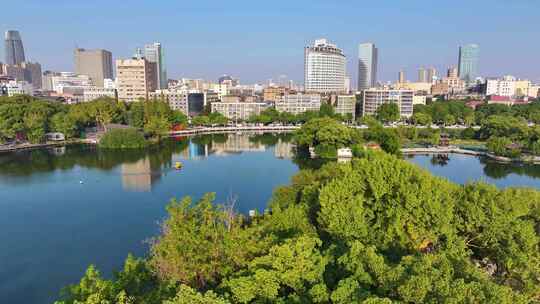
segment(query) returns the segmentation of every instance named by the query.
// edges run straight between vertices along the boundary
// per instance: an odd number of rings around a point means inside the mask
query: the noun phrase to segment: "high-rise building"
[[[406,81],[406,77],[405,72],[404,70],[400,70],[398,74],[398,83],[405,83]]]
[[[478,44],[469,44],[464,46],[460,46],[459,51],[459,62],[458,66],[459,66],[458,74],[461,79],[468,82],[474,81],[477,75],[478,64],[479,58],[479,52],[480,52]]]
[[[13,30],[9,30],[5,32],[5,63],[9,65],[14,65],[19,64],[25,61],[25,56],[24,49],[21,37],[18,31]]]
[[[42,71],[41,66],[39,63],[35,62],[36,63],[28,62],[23,62],[20,64],[24,71],[24,79],[26,82],[31,83],[34,89],[41,89],[42,85]]]
[[[427,70],[423,67],[422,67],[418,69],[418,82],[422,82],[423,83],[428,82],[428,75]]]
[[[162,90],[168,88],[168,82],[164,54],[161,44],[157,42],[145,45],[144,52],[144,56],[148,61],[156,64],[157,87]]]
[[[346,57],[341,49],[337,48],[337,46],[329,43],[326,39],[317,39],[313,46],[305,47],[305,53],[304,64],[305,72],[304,76],[305,90],[309,92],[329,93],[336,92],[345,92],[346,64]]]
[[[149,94],[157,89],[156,76],[156,64],[147,60],[142,57],[135,57],[130,59],[122,59],[116,60],[117,82],[118,99],[128,102],[133,102],[142,99],[149,99]]]
[[[431,83],[434,83],[436,81],[437,77],[437,70],[433,67],[431,67],[427,69],[427,81]]]
[[[359,45],[358,70],[358,90],[364,90],[376,86],[377,80],[378,51],[377,47],[372,43],[364,43]]]
[[[90,77],[95,85],[102,88],[104,85],[104,79],[113,79],[112,53],[106,50],[98,49],[91,50],[82,48],[77,48],[74,52],[75,73],[82,75],[86,75]]]

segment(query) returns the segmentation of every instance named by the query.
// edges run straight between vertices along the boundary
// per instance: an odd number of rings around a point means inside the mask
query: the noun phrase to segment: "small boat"
[[[175,168],[176,170],[180,170],[182,168],[183,164],[180,162],[176,162],[175,164]]]

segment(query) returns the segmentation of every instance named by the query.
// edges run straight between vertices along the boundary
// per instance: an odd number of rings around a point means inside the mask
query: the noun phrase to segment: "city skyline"
[[[24,1],[19,11],[28,14],[27,18],[16,12],[12,12],[0,21],[1,31],[16,29],[22,33],[28,58],[41,62],[45,69],[60,71],[73,71],[73,64],[70,56],[77,45],[89,48],[103,48],[111,51],[115,59],[131,57],[133,49],[149,41],[158,41],[164,46],[167,56],[167,67],[170,78],[184,77],[214,79],[224,74],[235,75],[244,83],[262,82],[283,75],[301,84],[303,76],[303,47],[318,38],[325,38],[342,47],[347,58],[347,69],[352,85],[356,87],[357,71],[357,44],[367,41],[375,43],[379,49],[379,81],[394,81],[396,73],[404,68],[408,75],[414,75],[419,66],[434,66],[441,72],[451,65],[457,66],[458,46],[476,42],[483,51],[478,73],[483,76],[499,76],[510,74],[538,82],[540,78],[536,56],[540,48],[533,38],[538,22],[533,13],[540,4],[529,1],[514,1],[510,3],[499,1],[478,1],[473,4],[463,1],[439,4],[445,9],[432,10],[429,1],[393,5],[375,4],[362,4],[366,10],[384,8],[378,17],[353,18],[354,8],[360,5],[352,2],[330,3],[316,2],[306,8],[303,1],[293,3],[277,2],[274,8],[264,8],[241,1],[226,5],[206,2],[183,4],[181,9],[175,10],[179,4],[171,3],[158,7],[152,5],[153,14],[146,16],[151,4],[147,1],[137,1],[139,5],[134,5],[129,16],[117,15],[121,4],[102,2],[106,10],[98,9],[102,1],[92,4],[66,2],[61,4],[51,3],[43,14],[40,1]],[[495,25],[488,20],[498,16],[506,19],[505,25]],[[142,28],[133,26],[142,15],[149,26]],[[323,24],[314,20],[326,14],[326,18]],[[483,11],[482,17],[475,13],[475,8]],[[471,8],[466,11],[459,8],[466,4]],[[499,35],[504,35],[505,43],[501,44]],[[95,29],[84,26],[91,21]],[[175,24],[176,20],[183,20],[180,27]],[[328,13],[339,9],[339,14]],[[504,34],[508,32],[513,32],[512,37]],[[285,4],[289,9],[283,14]],[[520,12],[508,15],[508,11]],[[391,26],[400,23],[399,27]]]

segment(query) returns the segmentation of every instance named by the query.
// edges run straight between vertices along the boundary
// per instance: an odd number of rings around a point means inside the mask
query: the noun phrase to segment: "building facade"
[[[358,90],[364,90],[376,86],[377,80],[378,53],[378,50],[374,43],[364,43],[359,45],[358,62],[358,81],[357,86]]]
[[[480,52],[478,44],[469,44],[464,46],[460,46],[459,51],[459,68],[458,72],[460,78],[466,82],[470,82],[474,81],[477,76],[478,70],[479,54]]]
[[[83,98],[84,102],[86,102],[98,99],[98,98],[107,97],[115,99],[117,98],[116,94],[116,90],[114,89],[99,87],[93,87],[85,88],[83,92]]]
[[[214,112],[220,113],[226,117],[230,120],[239,121],[237,120],[243,121],[247,120],[251,117],[259,114],[270,106],[270,103],[260,102],[256,102],[252,103],[246,102],[215,102],[211,104],[211,111]]]
[[[168,85],[167,70],[166,72],[165,59],[163,49],[160,43],[156,42],[154,43],[145,45],[144,50],[144,57],[150,62],[155,63],[156,67],[157,87],[159,89],[167,89]]]
[[[169,105],[171,109],[180,111],[187,116],[189,115],[188,100],[188,93],[182,90],[168,89],[163,90],[157,90],[154,92],[150,93],[150,98],[154,100],[162,100],[166,101]]]
[[[308,111],[319,111],[321,106],[321,96],[318,94],[288,94],[280,97],[276,100],[275,105],[276,110],[280,112],[286,112],[291,113],[296,115]]]
[[[485,96],[489,96],[493,95],[498,96],[512,97],[516,95],[516,84],[517,82],[515,77],[507,75],[500,79],[487,79],[485,85],[486,89]]]
[[[82,48],[77,48],[74,52],[74,57],[75,73],[81,75],[86,75],[90,77],[95,85],[99,87],[104,87],[104,79],[113,79],[113,72],[112,53],[106,50],[100,49],[91,50]]]
[[[52,90],[57,92],[59,94],[70,94],[83,95],[85,89],[93,87],[94,85],[90,77],[86,75],[78,75],[74,73],[68,72],[62,72],[56,76],[52,76],[51,79]]]
[[[130,102],[136,101],[140,99],[148,99],[151,92],[153,92],[157,89],[156,64],[147,60],[142,57],[135,57],[130,59],[122,59],[116,60],[118,98],[123,101]]]
[[[362,112],[363,116],[368,115],[375,115],[378,109],[382,104],[389,103],[396,103],[400,111],[400,115],[407,118],[413,115],[413,104],[414,92],[411,90],[392,90],[374,89],[364,90],[364,96],[363,101]]]
[[[341,115],[345,117],[350,117],[353,122],[355,120],[356,108],[356,95],[338,95],[336,100],[335,107],[335,113]]]
[[[325,39],[320,39],[315,41],[314,45],[305,48],[304,57],[304,81],[305,91],[309,92],[328,93],[345,92],[346,64],[346,58],[342,50],[335,45],[330,43]]]
[[[34,89],[41,89],[42,85],[42,71],[41,66],[39,63],[35,62],[23,62],[19,65],[22,67],[24,74],[24,80],[32,85]]]
[[[9,30],[5,32],[4,51],[5,49],[5,64],[12,65],[16,65],[26,61],[24,49],[22,40],[19,32],[14,30]]]

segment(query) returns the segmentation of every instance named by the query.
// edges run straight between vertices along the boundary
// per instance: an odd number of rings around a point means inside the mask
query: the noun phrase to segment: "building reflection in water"
[[[294,148],[294,144],[288,141],[284,141],[280,137],[274,148],[274,155],[276,158],[283,159],[290,159],[294,158],[294,154],[293,150]]]
[[[233,134],[229,134],[226,141],[222,142],[213,142],[211,152],[212,154],[221,155],[234,154],[244,152],[263,152],[266,150],[266,146],[258,142],[251,141],[249,136],[244,134],[238,133]]]
[[[159,171],[152,171],[150,160],[148,157],[146,157],[134,163],[125,163],[121,165],[122,181],[123,189],[127,191],[140,192],[148,192],[152,190],[152,185],[160,179],[161,175]]]

